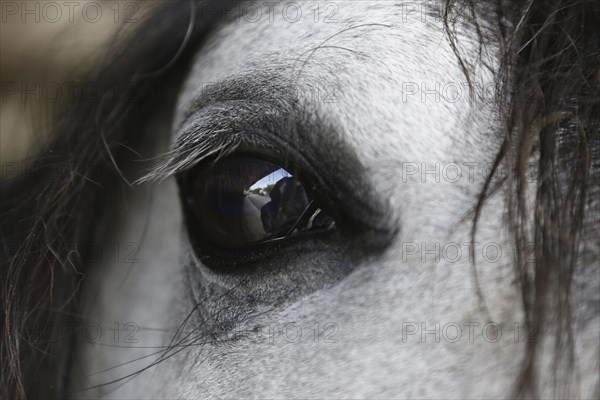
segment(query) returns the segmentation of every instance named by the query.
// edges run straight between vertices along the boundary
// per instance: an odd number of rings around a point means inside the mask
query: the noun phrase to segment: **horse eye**
[[[313,199],[308,194],[300,180],[285,169],[275,163],[251,156],[232,156],[220,160],[201,170],[191,177],[187,201],[196,218],[196,224],[205,240],[230,248],[237,248],[249,245],[265,243],[289,237],[305,231],[333,229],[335,222],[321,210]]]

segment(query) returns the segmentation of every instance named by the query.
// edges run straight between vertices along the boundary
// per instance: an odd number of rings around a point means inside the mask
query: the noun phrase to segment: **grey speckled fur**
[[[334,243],[282,254],[264,263],[252,277],[222,276],[199,264],[186,243],[175,185],[170,178],[152,187],[154,201],[146,207],[147,188],[131,195],[130,205],[146,212],[130,213],[119,231],[119,242],[136,241],[146,220],[150,221],[137,257],[140,261],[128,275],[122,265],[109,262],[88,280],[88,314],[100,321],[134,321],[141,328],[136,346],[166,346],[196,300],[203,304],[184,330],[204,335],[179,353],[129,380],[75,394],[79,396],[118,398],[503,398],[511,392],[525,346],[521,337],[515,344],[513,326],[522,322],[518,288],[514,283],[511,248],[505,226],[503,192],[491,198],[484,209],[477,237],[478,277],[486,308],[478,299],[466,244],[470,242],[470,213],[483,182],[483,166],[489,164],[498,147],[493,104],[489,97],[469,99],[465,90],[453,101],[420,92],[422,82],[429,88],[467,82],[438,20],[429,14],[424,22],[421,15],[402,17],[400,4],[392,1],[337,1],[336,23],[315,22],[309,3],[303,3],[303,18],[292,24],[276,13],[272,22],[266,16],[254,24],[243,20],[222,24],[199,51],[178,100],[172,140],[176,147],[191,141],[206,143],[206,135],[220,135],[219,127],[232,124],[228,118],[262,123],[275,113],[293,113],[294,123],[333,128],[308,130],[300,139],[285,131],[276,132],[294,145],[304,145],[306,153],[320,156],[332,181],[351,181],[357,169],[380,204],[378,217],[397,228],[386,250],[363,256],[359,249],[341,249]],[[158,356],[148,357],[99,374],[93,374],[160,350],[105,347],[83,342],[79,347],[73,390],[123,377],[151,363]],[[592,397],[597,382],[598,320],[577,331],[576,349],[581,397]],[[406,165],[455,163],[462,166],[462,179],[456,182],[421,173],[407,173]],[[476,52],[477,38],[465,25],[457,35],[465,55]],[[437,257],[424,250],[458,243],[463,253]],[[163,178],[195,159],[188,153],[160,170]],[[493,75],[481,64],[472,79],[488,88]],[[326,96],[309,96],[314,87],[335,87],[335,102],[326,101]],[[496,66],[494,43],[488,43],[483,61]],[[481,257],[486,244],[502,249],[502,256]],[[268,336],[269,329],[294,325],[287,335]],[[482,329],[491,321],[503,328],[496,343],[493,331]],[[405,335],[414,326],[438,332],[426,334]],[[219,90],[219,82],[233,82],[236,91]],[[454,340],[455,324],[462,326],[462,336]],[[414,82],[420,89],[415,95],[406,92]],[[342,146],[353,162],[335,152]],[[227,323],[228,331],[213,331],[217,325]],[[302,329],[302,339],[295,341],[294,329]],[[321,332],[316,341],[313,329],[318,322]],[[244,141],[244,132],[237,132],[238,145]],[[550,358],[539,367],[544,371],[550,367]],[[207,95],[207,85],[212,83],[214,92]],[[472,323],[474,337],[465,323]],[[552,387],[542,381],[543,391]]]

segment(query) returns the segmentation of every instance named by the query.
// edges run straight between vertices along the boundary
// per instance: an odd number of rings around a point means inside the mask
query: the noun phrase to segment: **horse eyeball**
[[[292,236],[296,233],[313,229],[331,229],[335,223],[315,203],[308,195],[302,183],[288,171],[275,163],[251,156],[231,156],[217,161],[192,176],[188,201],[196,218],[196,222],[204,239],[225,247],[237,248],[253,244],[257,244]]]

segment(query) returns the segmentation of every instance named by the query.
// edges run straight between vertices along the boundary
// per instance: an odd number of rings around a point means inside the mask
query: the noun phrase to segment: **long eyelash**
[[[265,107],[271,106],[249,100],[237,100],[233,101],[218,101],[214,103],[205,105],[188,116],[183,126],[179,128],[182,132],[175,144],[173,149],[154,159],[159,161],[141,178],[135,181],[134,184],[141,184],[151,182],[159,182],[188,169],[209,158],[215,162],[233,152],[240,145],[250,141],[246,131],[266,124],[271,125],[280,123],[278,117],[273,117],[276,122],[267,122],[263,120],[255,120],[251,118],[265,113]]]
[[[174,149],[158,157],[159,162],[148,173],[134,182],[138,184],[161,182],[170,177],[176,174],[189,169],[206,159],[211,159],[215,162],[235,151],[240,141],[238,135],[228,135],[222,131],[215,131],[208,133],[196,130],[183,134],[178,140]]]

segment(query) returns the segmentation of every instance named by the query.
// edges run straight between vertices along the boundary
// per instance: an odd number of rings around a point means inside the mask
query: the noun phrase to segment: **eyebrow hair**
[[[172,149],[161,157],[161,161],[136,183],[157,182],[190,170],[201,162],[217,160],[234,152],[241,151],[263,155],[282,162],[294,155],[306,162],[302,166],[308,167],[323,180],[318,183],[336,195],[336,201],[348,207],[350,212],[368,224],[373,230],[385,232],[390,235],[397,230],[397,224],[389,216],[387,200],[377,195],[363,165],[336,125],[333,116],[326,117],[319,112],[316,102],[300,102],[294,87],[282,78],[269,73],[235,77],[207,87],[196,93],[187,105],[176,133],[177,138]]]

